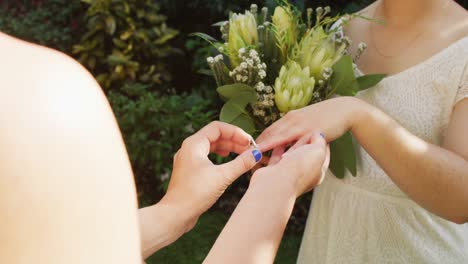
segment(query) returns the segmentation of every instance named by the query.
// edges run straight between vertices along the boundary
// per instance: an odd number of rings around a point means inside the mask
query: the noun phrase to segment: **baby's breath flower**
[[[254,49],[251,49],[250,52],[250,57],[255,58],[258,56],[258,52]]]
[[[223,60],[223,58],[224,60],[223,55],[220,54],[218,55],[214,58],[215,62],[218,62]]]
[[[208,56],[207,61],[209,64],[213,64],[214,62],[214,58],[213,57],[209,57]]]
[[[273,90],[271,86],[266,86],[265,88],[265,92],[269,94],[272,93]]]
[[[324,7],[317,7],[316,10],[317,16],[321,17],[322,16],[324,11],[323,8]]]
[[[253,13],[257,13],[258,9],[258,6],[255,4],[251,4],[250,9],[251,12]]]
[[[264,70],[260,70],[258,74],[261,79],[264,79],[266,76],[266,72]]]
[[[358,50],[362,51],[361,52],[367,49],[367,44],[363,42],[360,42],[358,45]]]

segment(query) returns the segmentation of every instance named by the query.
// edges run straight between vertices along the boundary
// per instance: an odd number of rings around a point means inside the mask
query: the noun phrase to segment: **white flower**
[[[246,49],[244,48],[240,48],[239,50],[239,54],[242,55],[246,52]]]
[[[255,87],[258,92],[262,92],[263,91],[265,86],[264,86],[263,82],[258,82],[256,86]]]
[[[367,49],[367,44],[363,42],[360,42],[358,45],[358,50],[363,51]]]
[[[218,55],[214,58],[215,62],[218,62],[223,60],[223,55],[220,54]]]
[[[255,4],[251,4],[250,8],[252,13],[256,13],[258,10],[258,6]]]
[[[208,56],[207,61],[209,64],[213,64],[214,62],[214,58],[213,57],[209,57]]]
[[[258,55],[258,54],[256,50],[252,49],[250,51],[250,55],[249,53],[250,57],[254,58],[259,56]]]
[[[260,70],[258,74],[261,79],[265,78],[266,76],[266,72],[264,70]]]
[[[242,62],[240,65],[241,68],[246,69],[248,68],[248,66],[246,62]]]
[[[221,45],[218,49],[218,51],[222,53],[223,51],[224,53],[224,49]]]
[[[239,81],[240,81],[244,78],[239,74],[236,75],[236,80]]]
[[[246,61],[249,66],[253,67],[254,63],[252,59],[247,59]]]
[[[319,98],[320,96],[321,95],[317,92],[314,92],[313,95],[314,98]]]
[[[265,92],[268,93],[272,93],[273,90],[271,86],[266,86],[265,88]]]

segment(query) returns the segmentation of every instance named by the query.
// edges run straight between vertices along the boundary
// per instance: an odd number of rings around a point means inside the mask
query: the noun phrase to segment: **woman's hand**
[[[173,242],[185,233],[192,229],[201,214],[210,208],[218,199],[230,184],[241,175],[249,170],[261,159],[262,155],[259,151],[250,147],[251,136],[239,128],[225,123],[217,122],[212,122],[190,137],[185,140],[174,158],[173,172],[170,181],[167,192],[160,202],[152,206],[146,207],[139,210],[142,252],[144,259],[161,248]],[[214,165],[208,158],[208,154],[212,152],[225,156],[232,152],[240,154],[236,159],[228,163],[220,165]]]
[[[203,264],[220,263],[273,263],[285,228],[292,211],[296,197],[320,183],[324,171],[328,165],[328,149],[324,139],[318,134],[304,136],[284,154],[284,147],[276,148],[270,160],[270,166],[258,170],[252,178],[249,188],[237,207],[205,260]]]
[[[326,140],[330,142],[338,138],[346,132],[350,130],[356,119],[359,118],[361,109],[363,104],[361,100],[351,97],[340,97],[321,102],[298,110],[291,111],[264,131],[256,140],[262,152],[267,151],[279,146],[292,144],[302,137],[316,131],[320,131],[326,135]]]
[[[311,134],[309,133],[300,138],[286,153],[284,145],[276,147],[273,151],[268,166],[257,170],[251,181],[251,185],[255,185],[259,180],[264,188],[269,188],[274,189],[278,187],[285,188],[290,187],[296,198],[302,194],[309,191],[321,183],[328,168],[330,159],[330,153],[329,148],[324,138],[323,134],[315,133]]]
[[[194,221],[203,213],[211,207],[225,191],[228,186],[240,176],[251,169],[261,158],[261,152],[255,149],[251,149],[250,144],[251,136],[238,127],[220,122],[213,122],[203,128],[198,132],[185,140],[174,158],[173,172],[169,185],[167,193],[162,201],[182,207],[185,215]],[[208,158],[208,154],[212,152],[225,156],[232,152],[240,154],[236,159],[228,163],[220,165],[214,165]]]

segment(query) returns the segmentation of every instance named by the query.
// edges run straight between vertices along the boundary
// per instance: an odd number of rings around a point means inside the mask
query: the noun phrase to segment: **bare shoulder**
[[[449,5],[447,6],[446,10],[440,20],[441,21],[440,26],[437,31],[441,32],[442,37],[446,39],[449,42],[454,42],[468,36],[468,11],[454,1],[451,1]]]
[[[0,150],[0,204],[3,209],[0,213],[0,219],[4,220],[0,231],[9,242],[3,252],[9,252],[0,256],[0,263],[12,263],[20,255],[25,262],[34,262],[39,255],[46,263],[77,263],[78,259],[86,263],[104,262],[121,263],[137,263],[140,257],[136,212],[136,198],[131,169],[121,136],[109,105],[99,86],[93,78],[81,65],[62,53],[14,39],[0,34]],[[63,245],[75,252],[63,249]]]

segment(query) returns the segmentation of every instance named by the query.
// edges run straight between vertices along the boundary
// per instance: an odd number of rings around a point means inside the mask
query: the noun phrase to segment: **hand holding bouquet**
[[[353,59],[346,52],[352,40],[344,36],[340,27],[332,26],[339,20],[342,25],[359,16],[349,14],[330,16],[330,7],[317,7],[314,13],[309,7],[305,15],[305,22],[303,22],[303,14],[285,0],[276,9],[271,17],[266,6],[259,13],[257,5],[252,5],[250,10],[242,14],[231,14],[229,20],[215,24],[220,27],[223,43],[203,33],[194,34],[210,42],[221,54],[206,59],[218,86],[217,91],[225,102],[220,114],[220,120],[240,127],[250,134],[255,134],[262,131],[289,111],[302,108],[338,95],[353,96],[359,91],[373,86],[385,77],[379,74],[356,77],[353,64],[367,47],[364,43],[360,43],[357,53]],[[337,177],[344,177],[345,167],[355,176],[356,172],[356,159],[351,135],[347,133],[341,138],[332,143],[330,168]]]

